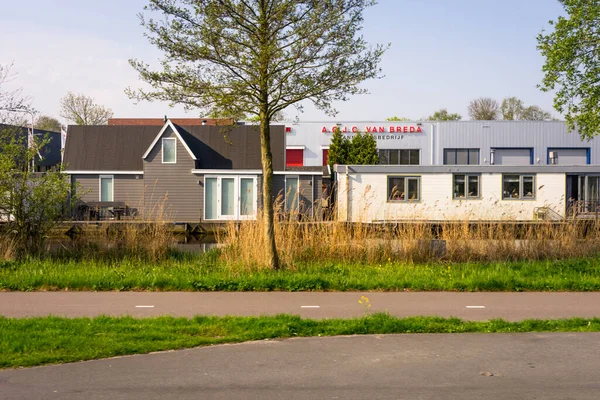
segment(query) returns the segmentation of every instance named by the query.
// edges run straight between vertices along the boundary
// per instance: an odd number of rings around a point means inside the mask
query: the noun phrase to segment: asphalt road
[[[484,399],[488,400],[533,399],[598,399],[600,391],[600,360],[598,347],[600,333],[547,333],[538,334],[418,334],[293,339],[280,341],[266,341],[211,347],[18,370],[0,370],[0,399],[84,399],[88,400],[153,399],[322,399]]]
[[[151,317],[166,315],[190,317],[196,315],[273,315],[283,313],[293,314],[311,318],[357,317],[365,314],[365,308],[357,302],[363,295],[369,298],[371,312],[386,312],[399,317],[421,315],[452,316],[470,320],[486,320],[498,318],[514,321],[531,318],[546,319],[574,317],[600,317],[600,292],[578,293],[489,293],[407,292],[392,293],[326,292],[313,293],[253,292],[104,292],[0,292],[0,314],[9,317],[43,316],[52,315],[69,317],[107,315],[130,315],[136,317]]]

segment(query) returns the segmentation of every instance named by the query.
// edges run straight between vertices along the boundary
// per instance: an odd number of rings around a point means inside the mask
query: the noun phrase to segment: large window
[[[420,201],[420,176],[388,176],[388,201]]]
[[[503,177],[503,192],[502,199],[523,199],[530,200],[535,198],[535,175],[528,175],[506,174]]]
[[[114,202],[114,179],[112,175],[100,175],[99,180],[100,191],[99,200],[106,202]]]
[[[176,138],[162,138],[162,163],[176,163]]]
[[[209,176],[205,178],[204,188],[204,216],[206,220],[241,219],[247,219],[254,218],[256,214],[257,201],[256,192],[256,176]]]
[[[444,149],[444,165],[479,165],[479,149]]]
[[[420,149],[379,149],[378,152],[379,160],[379,164],[386,165],[420,165]]]
[[[472,199],[480,197],[480,175],[475,175],[455,174],[453,177],[453,199]]]
[[[285,181],[285,211],[290,212],[297,212],[299,209],[299,193],[298,189],[299,183],[299,176],[286,176]]]

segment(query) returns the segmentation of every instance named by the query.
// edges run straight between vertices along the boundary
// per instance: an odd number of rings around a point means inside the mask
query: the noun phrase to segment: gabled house
[[[180,126],[168,120],[162,126],[144,125],[70,126],[65,151],[65,172],[71,176],[72,183],[84,191],[82,201],[93,207],[110,207],[118,204],[148,217],[156,216],[159,209],[163,219],[191,223],[254,219],[262,203],[262,182],[260,140],[258,126],[233,124],[224,126],[198,125]],[[283,208],[318,215],[322,171],[319,167],[311,171],[285,170],[285,127],[271,126],[271,148],[274,172],[273,191],[281,201]]]

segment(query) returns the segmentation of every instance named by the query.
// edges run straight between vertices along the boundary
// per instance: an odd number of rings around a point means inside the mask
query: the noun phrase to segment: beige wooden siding
[[[146,189],[144,193],[146,216],[151,217],[159,217],[171,221],[199,222],[202,217],[202,198],[203,188],[199,182],[200,178],[190,172],[196,167],[194,161],[181,142],[177,139],[176,154],[176,164],[162,164],[162,138],[177,136],[168,128],[150,153],[144,163],[144,178]]]

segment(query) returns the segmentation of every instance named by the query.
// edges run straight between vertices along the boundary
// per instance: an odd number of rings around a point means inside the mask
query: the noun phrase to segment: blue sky
[[[369,9],[365,15],[364,36],[371,43],[392,43],[381,64],[386,78],[363,83],[371,94],[353,97],[349,102],[335,104],[340,113],[334,120],[380,120],[396,115],[417,119],[425,117],[441,107],[459,113],[467,120],[467,103],[476,97],[485,96],[500,99],[509,96],[518,96],[527,104],[536,104],[560,117],[552,108],[552,94],[542,92],[535,86],[541,81],[543,60],[536,48],[536,36],[543,28],[549,28],[548,21],[563,13],[558,0],[380,0],[378,5]],[[34,107],[42,113],[59,117],[59,99],[69,91],[91,95],[97,102],[113,109],[116,117],[198,116],[198,112],[185,114],[181,107],[169,108],[168,104],[150,103],[134,104],[123,92],[126,87],[139,87],[143,85],[127,62],[131,57],[151,62],[160,57],[160,53],[147,42],[137,16],[147,0],[53,0],[22,0],[3,3],[0,19],[0,64],[14,63],[13,70],[17,74],[9,86],[23,88],[23,92],[32,98]],[[301,121],[313,121],[333,119],[306,103],[303,112],[297,115]],[[291,109],[286,115],[292,119],[298,114]]]

